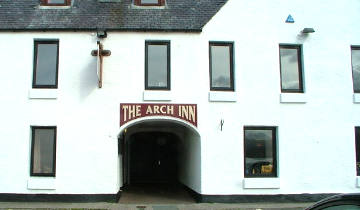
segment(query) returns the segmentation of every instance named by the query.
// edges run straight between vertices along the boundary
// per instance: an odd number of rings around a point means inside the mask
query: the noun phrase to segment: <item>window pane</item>
[[[35,85],[51,85],[55,86],[57,81],[57,62],[58,50],[58,46],[56,43],[52,44],[48,43],[50,44],[39,43],[37,46],[36,72]]]
[[[275,176],[275,158],[273,158],[277,155],[273,153],[275,145],[273,137],[274,128],[268,129],[259,129],[245,128],[245,172],[245,176]]]
[[[231,88],[231,77],[230,70],[231,72],[230,53],[230,47],[228,46],[211,46],[211,87],[216,88]]]
[[[354,92],[360,93],[360,49],[352,49],[352,64],[353,78],[353,82]]]
[[[356,152],[356,162],[357,176],[360,176],[360,127],[356,127],[355,129],[355,133],[356,139],[355,138]]]
[[[323,210],[360,210],[360,206],[356,205],[346,204],[342,204],[344,205],[330,206],[332,207],[323,208]]]
[[[161,88],[168,87],[168,80],[167,82],[168,76],[168,64],[167,45],[148,45],[147,62],[147,76],[148,74],[147,83],[148,87],[150,87]]]
[[[160,2],[157,0],[141,0],[141,4],[157,4]]]
[[[43,128],[39,129],[35,129],[33,130],[34,134],[34,137],[33,142],[34,140],[33,149],[33,170],[32,172],[36,174],[50,174],[54,172],[54,154],[55,134],[55,130],[52,128],[46,129]]]
[[[65,0],[48,0],[48,2],[47,0],[48,4],[65,4]]]
[[[298,57],[299,49],[298,47],[290,48],[286,48],[280,47],[280,53],[281,75],[281,82],[282,90],[297,90],[302,91],[301,77],[300,73],[302,69],[299,69],[299,62]]]

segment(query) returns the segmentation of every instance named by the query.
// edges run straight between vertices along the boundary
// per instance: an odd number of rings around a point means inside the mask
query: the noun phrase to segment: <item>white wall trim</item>
[[[279,189],[280,187],[280,179],[278,178],[245,178],[243,182],[243,188],[246,189]]]
[[[360,103],[360,93],[354,93],[353,96],[353,102],[356,103]]]
[[[55,190],[56,188],[56,179],[52,177],[51,178],[43,177],[31,177],[27,182],[27,189],[34,190]]]
[[[170,91],[157,91],[153,90],[155,91],[144,91],[143,94],[143,100],[146,101],[171,101],[172,97],[170,96],[172,96]]]
[[[212,102],[236,102],[237,100],[236,96],[236,92],[228,92],[214,91],[210,91],[209,94],[209,101]]]
[[[29,99],[57,99],[58,95],[58,90],[56,89],[30,89],[29,92]]]
[[[357,179],[357,183],[356,187],[359,188],[360,188],[360,176],[358,176]]]
[[[306,95],[303,93],[281,93],[280,96],[280,103],[306,103],[307,101]]]

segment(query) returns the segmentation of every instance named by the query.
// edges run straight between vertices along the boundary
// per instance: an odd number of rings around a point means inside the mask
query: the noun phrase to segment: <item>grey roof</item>
[[[70,8],[64,9],[53,7],[51,9],[38,6],[41,0],[0,0],[0,30],[16,31],[17,30],[81,30],[92,30],[101,29],[125,31],[201,31],[204,26],[220,9],[228,0],[167,0],[165,7],[140,7],[132,5],[131,0],[106,0],[73,0],[73,4]]]

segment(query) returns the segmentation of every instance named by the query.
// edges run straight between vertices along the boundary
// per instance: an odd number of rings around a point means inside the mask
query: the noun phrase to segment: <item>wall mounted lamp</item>
[[[313,33],[316,31],[312,28],[304,28],[301,32],[305,34]]]
[[[98,30],[97,33],[97,37],[103,39],[101,38],[106,38],[107,36],[107,32],[104,30]]]

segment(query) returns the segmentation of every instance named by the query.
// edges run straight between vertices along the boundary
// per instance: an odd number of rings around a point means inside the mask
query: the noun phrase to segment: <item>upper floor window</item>
[[[140,6],[163,6],[165,4],[165,0],[134,0],[134,4]]]
[[[33,88],[58,88],[58,62],[59,44],[59,40],[35,40],[34,45],[34,58],[33,81]]]
[[[292,92],[303,93],[304,91],[303,87],[302,62],[302,57],[301,46],[299,45],[280,45],[280,61],[281,83],[281,88],[282,92]]]
[[[360,93],[360,46],[354,47],[354,45],[351,49],[352,59],[352,63],[353,81],[353,89],[355,93]]]
[[[30,176],[55,176],[56,151],[56,127],[52,126],[31,126],[32,133],[31,156],[31,167]]]
[[[170,41],[146,41],[145,46],[145,90],[170,90]]]
[[[229,42],[210,42],[209,44],[210,78],[210,90],[223,90],[234,91],[234,84],[233,61],[233,43]]]
[[[244,172],[245,177],[277,177],[277,164],[276,127],[244,127],[244,162]]]
[[[355,127],[355,138],[356,154],[356,166],[357,176],[360,176],[360,127]]]
[[[42,0],[41,3],[41,5],[46,6],[66,6],[71,4],[71,0]]]

